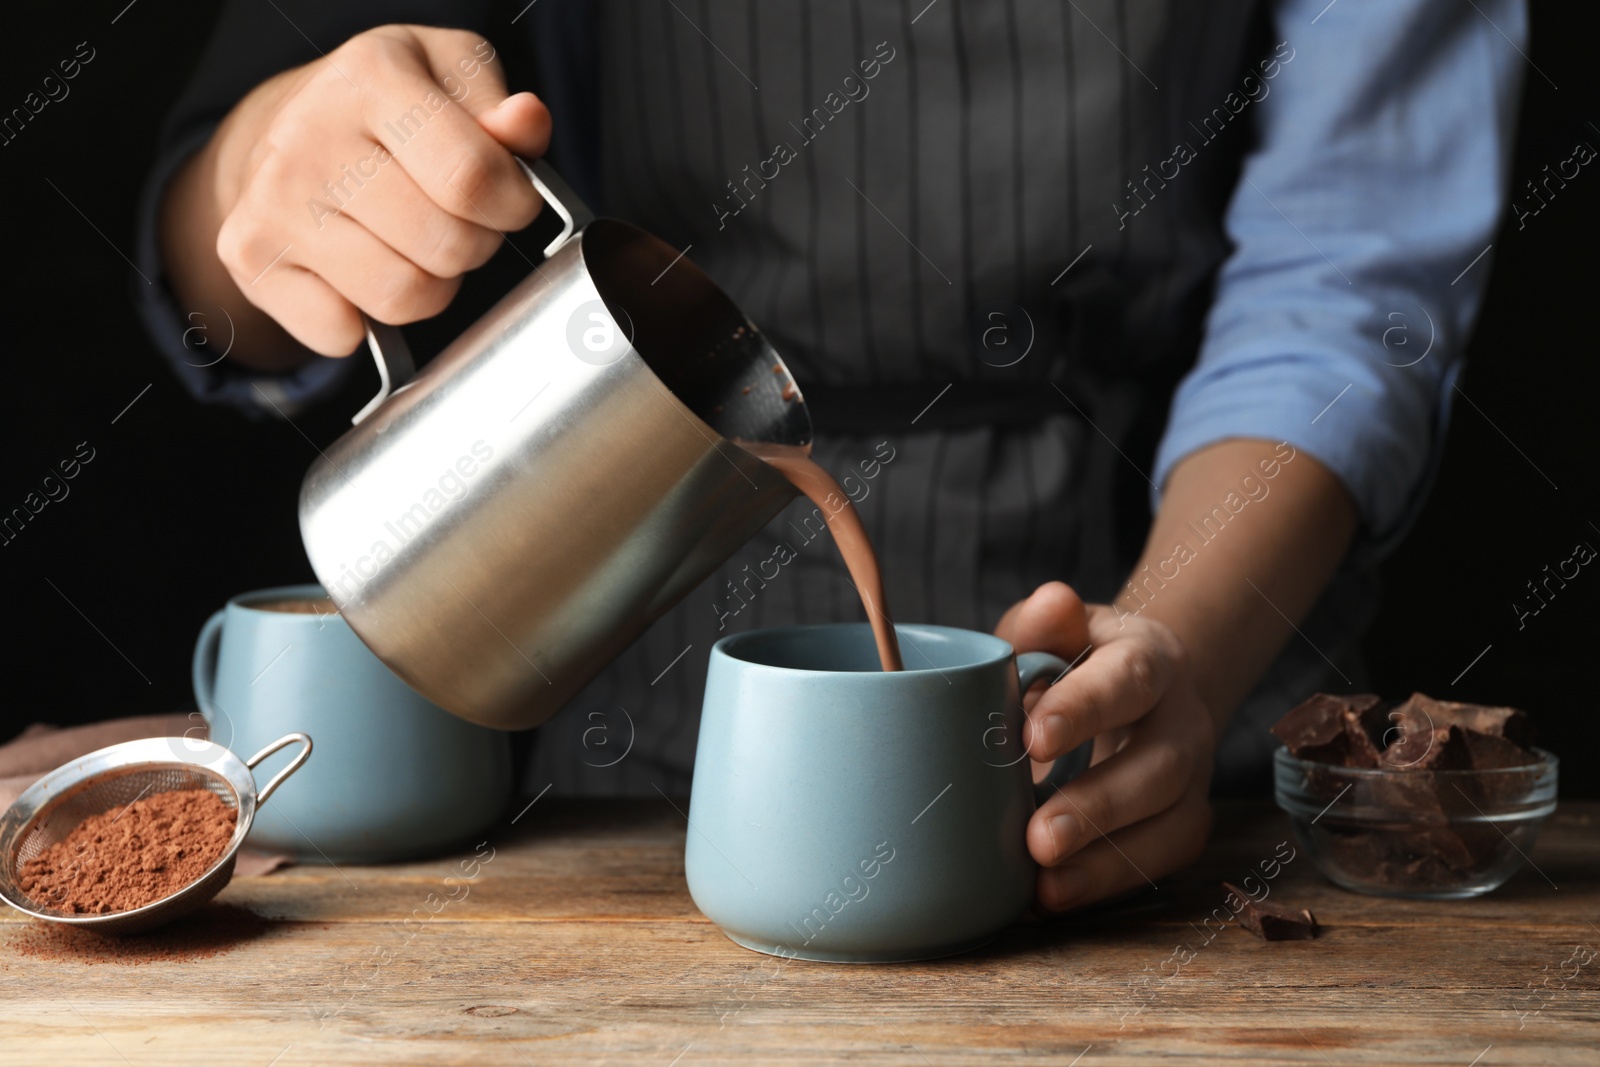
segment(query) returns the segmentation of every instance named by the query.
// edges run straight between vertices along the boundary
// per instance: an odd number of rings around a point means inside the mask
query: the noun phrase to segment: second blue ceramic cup
[[[214,741],[247,753],[288,732],[311,735],[315,753],[287,788],[259,813],[247,840],[254,847],[290,853],[307,862],[380,862],[419,856],[466,841],[497,818],[507,802],[512,782],[508,735],[455,718],[414,691],[384,666],[337,614],[273,610],[264,605],[326,597],[321,586],[306,585],[263,590],[234,597],[207,621],[198,639],[193,666],[196,700]],[[271,776],[290,754],[284,752],[265,761],[257,777]]]
[[[868,626],[861,624],[758,630],[720,640],[711,653],[694,773],[685,861],[689,891],[700,910],[740,945],[779,956],[838,962],[886,962],[930,958],[975,948],[1018,917],[1033,898],[1036,868],[1024,841],[1036,794],[1021,734],[1024,717],[1019,695],[1039,679],[1052,680],[1069,669],[1065,661],[1039,652],[1015,656],[1009,643],[988,634],[929,625],[897,625],[907,671],[882,672]],[[1083,761],[1082,750],[1064,760],[1052,777]]]

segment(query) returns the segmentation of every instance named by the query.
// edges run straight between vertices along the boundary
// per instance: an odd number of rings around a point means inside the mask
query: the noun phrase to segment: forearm
[[[1165,623],[1189,650],[1199,692],[1219,732],[1282,647],[1317,600],[1349,547],[1358,525],[1358,510],[1345,488],[1327,468],[1293,447],[1255,439],[1227,440],[1192,453],[1172,470],[1140,562],[1115,602],[1118,614],[1133,613]]]

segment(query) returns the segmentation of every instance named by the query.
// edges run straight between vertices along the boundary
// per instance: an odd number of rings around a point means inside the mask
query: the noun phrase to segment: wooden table
[[[417,1063],[527,1064],[892,1063],[909,1067],[990,1061],[1093,1066],[1153,1061],[1325,1064],[1598,1064],[1600,1052],[1600,803],[1565,803],[1547,825],[1527,868],[1495,895],[1458,903],[1407,903],[1348,894],[1323,882],[1302,853],[1278,873],[1273,896],[1311,908],[1325,928],[1318,941],[1263,943],[1235,925],[1202,924],[1222,902],[1221,879],[1241,880],[1289,837],[1285,819],[1267,804],[1220,805],[1215,839],[1200,865],[1128,903],[1050,924],[1015,926],[982,951],[930,964],[855,967],[780,961],[736,947],[696,911],[683,882],[684,818],[667,802],[546,800],[491,834],[475,879],[459,882],[461,857],[377,868],[302,866],[236,882],[219,898],[272,919],[238,941],[224,929],[205,957],[86,962],[77,937],[67,951],[13,911],[0,920],[0,1063],[66,1067],[71,1064],[226,1064],[232,1067]]]

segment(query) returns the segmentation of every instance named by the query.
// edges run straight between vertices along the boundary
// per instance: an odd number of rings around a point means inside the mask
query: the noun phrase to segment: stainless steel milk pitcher
[[[552,170],[538,162],[527,174],[564,226],[535,271],[413,378],[403,340],[395,328],[370,323],[368,339],[384,388],[306,474],[299,503],[302,536],[316,575],[355,632],[393,671],[425,696],[463,718],[497,728],[525,728],[543,723],[646,628],[762,528],[796,493],[788,481],[728,439],[804,444],[811,440],[810,418],[782,360],[731,300],[678,250],[626,222],[593,218]]]

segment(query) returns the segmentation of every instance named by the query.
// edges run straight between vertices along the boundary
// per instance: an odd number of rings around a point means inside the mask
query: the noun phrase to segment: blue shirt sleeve
[[[1281,67],[1254,99],[1258,141],[1246,158],[1224,222],[1234,248],[1221,270],[1196,364],[1177,389],[1154,468],[1158,487],[1185,455],[1225,439],[1246,437],[1288,442],[1330,468],[1354,497],[1364,522],[1362,557],[1392,549],[1417,515],[1437,467],[1460,361],[1493,259],[1490,246],[1506,197],[1527,30],[1524,0],[1387,0],[1382,4],[1279,0],[1273,13]]]

